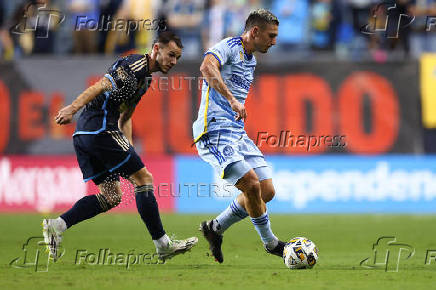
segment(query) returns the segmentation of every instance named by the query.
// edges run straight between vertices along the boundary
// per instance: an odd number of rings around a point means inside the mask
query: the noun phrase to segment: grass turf
[[[99,289],[103,288],[120,289],[289,289],[378,289],[432,289],[436,279],[436,260],[425,266],[426,250],[431,249],[436,250],[435,216],[347,215],[271,215],[272,228],[278,237],[286,239],[296,236],[305,236],[314,241],[320,250],[318,263],[312,270],[287,270],[280,258],[266,254],[252,225],[246,220],[235,225],[225,233],[223,246],[224,264],[218,264],[208,254],[208,245],[197,230],[198,223],[212,215],[163,215],[162,219],[168,233],[174,233],[179,238],[195,235],[200,238],[199,244],[190,252],[174,258],[163,265],[144,264],[131,266],[127,270],[125,265],[75,265],[77,250],[98,253],[99,249],[110,249],[111,253],[127,253],[132,250],[136,253],[153,253],[154,247],[138,214],[105,214],[71,228],[64,236],[65,255],[56,263],[49,262],[48,272],[35,272],[35,268],[14,268],[9,265],[10,261],[23,255],[22,245],[29,236],[41,236],[41,215],[19,215],[1,214],[0,219],[1,238],[0,243],[0,289]],[[395,236],[398,242],[407,243],[416,249],[414,256],[406,260],[402,254],[398,272],[386,272],[382,269],[367,269],[359,266],[360,261],[373,255],[372,246],[380,236]]]

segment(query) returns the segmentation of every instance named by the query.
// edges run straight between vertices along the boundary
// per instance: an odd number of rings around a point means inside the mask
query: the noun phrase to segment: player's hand
[[[241,103],[235,98],[233,98],[231,102],[230,102],[232,110],[236,112],[237,113],[236,120],[237,121],[241,120],[241,119],[245,121],[247,117],[247,112],[246,114],[245,106]]]
[[[61,125],[70,123],[72,121],[73,117],[73,116],[76,112],[77,111],[75,107],[71,105],[68,105],[60,110],[55,118],[56,123]]]

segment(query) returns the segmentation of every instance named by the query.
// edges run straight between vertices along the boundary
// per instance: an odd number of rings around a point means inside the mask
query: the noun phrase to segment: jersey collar
[[[246,53],[242,38],[241,35],[239,38],[241,42],[242,47],[244,52],[244,54],[247,59],[247,60],[251,60],[253,56],[253,54],[250,54]]]

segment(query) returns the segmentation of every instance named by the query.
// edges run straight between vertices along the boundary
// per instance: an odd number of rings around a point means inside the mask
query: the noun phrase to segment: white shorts
[[[222,178],[231,184],[235,185],[239,179],[245,175],[249,170],[254,169],[259,179],[259,181],[272,178],[272,171],[270,167],[266,162],[262,153],[244,131],[235,132],[228,130],[222,130],[205,133],[196,144],[199,156],[211,165]]]

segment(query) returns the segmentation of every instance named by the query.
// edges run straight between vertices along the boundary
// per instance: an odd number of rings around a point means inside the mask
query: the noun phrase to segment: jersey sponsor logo
[[[234,84],[248,91],[249,90],[251,85],[251,81],[249,81],[237,75],[233,74],[229,80]]]

